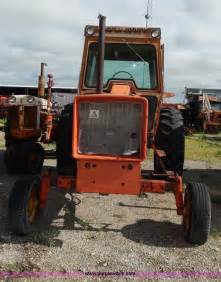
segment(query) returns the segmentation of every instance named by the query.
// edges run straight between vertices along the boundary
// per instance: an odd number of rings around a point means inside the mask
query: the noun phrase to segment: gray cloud
[[[40,61],[46,61],[49,65],[47,71],[54,73],[56,85],[73,86],[77,84],[80,67],[83,44],[83,30],[85,24],[96,24],[98,12],[107,15],[107,23],[111,25],[128,25],[143,26],[145,22],[144,17],[146,10],[146,0],[121,0],[102,1],[98,0],[91,1],[81,0],[40,0],[36,1],[24,0],[0,0],[0,31],[1,39],[0,52],[1,56],[0,63],[0,84],[36,84]],[[162,28],[162,32],[165,43],[165,57],[166,61],[165,78],[165,83],[167,90],[174,91],[178,94],[182,93],[184,86],[201,87],[221,87],[221,81],[220,77],[221,69],[220,33],[221,19],[219,14],[221,7],[221,2],[217,0],[210,1],[204,0],[153,0],[153,24]]]

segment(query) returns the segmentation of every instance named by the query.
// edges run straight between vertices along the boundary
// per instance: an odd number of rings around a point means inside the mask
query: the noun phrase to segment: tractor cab
[[[85,41],[79,85],[79,95],[100,94],[121,94],[130,96],[135,95],[143,97],[148,100],[149,119],[148,125],[149,133],[153,132],[156,124],[154,124],[157,119],[158,110],[158,106],[163,94],[163,48],[161,44],[161,32],[160,28],[126,27],[114,27],[108,26],[103,29],[103,38],[98,31],[102,30],[97,26],[86,26],[85,31]],[[99,38],[104,39],[99,41]]]
[[[155,93],[155,95],[162,92],[162,52],[160,40],[161,40],[161,30],[158,28],[141,28],[119,27],[105,27],[105,33],[103,69],[103,89],[105,93],[110,93],[113,83],[122,84],[129,83],[131,87],[131,92],[141,95],[149,95]],[[99,45],[99,28],[95,26],[86,26],[85,31],[85,41],[79,89],[81,95],[92,93],[96,93],[95,90],[97,86],[97,74],[99,70],[99,62],[97,59],[99,55],[99,48],[103,47]]]

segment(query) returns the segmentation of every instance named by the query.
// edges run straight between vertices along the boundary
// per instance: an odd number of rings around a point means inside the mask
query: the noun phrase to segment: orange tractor
[[[47,64],[41,63],[41,73],[39,77],[38,98],[30,95],[13,95],[8,98],[7,107],[8,112],[5,130],[5,140],[6,150],[4,160],[5,160],[5,164],[9,172],[18,173],[39,173],[43,165],[44,157],[44,149],[40,143],[49,143],[53,141],[55,137],[55,127],[56,113],[53,112],[51,100],[51,88],[53,85],[53,79],[52,75],[48,75],[48,96],[46,99],[45,89],[44,66]]]
[[[75,97],[73,105],[69,105],[64,111],[58,124],[57,147],[57,170],[45,170],[41,175],[16,181],[11,193],[9,203],[9,220],[11,231],[23,235],[31,231],[38,211],[45,208],[50,188],[55,178],[57,188],[64,191],[76,193],[90,193],[138,195],[149,192],[156,193],[163,193],[170,191],[174,192],[177,214],[183,217],[184,235],[187,240],[192,243],[202,244],[207,241],[210,229],[211,215],[210,197],[206,185],[199,183],[187,183],[184,193],[183,187],[182,176],[184,157],[184,131],[183,118],[179,110],[171,108],[161,108],[162,98],[166,96],[163,85],[163,49],[161,43],[161,30],[157,28],[105,27],[105,17],[100,16],[99,26],[85,26],[85,41],[79,85],[79,94]],[[154,150],[154,171],[142,170],[141,165],[146,159],[149,148]]]

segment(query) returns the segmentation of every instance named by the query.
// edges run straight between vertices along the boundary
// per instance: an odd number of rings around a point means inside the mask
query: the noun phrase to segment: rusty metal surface
[[[47,64],[45,63],[41,63],[41,67],[40,74],[38,80],[38,97],[44,98],[45,96],[45,82],[44,69],[46,65],[47,67]]]
[[[124,37],[128,37],[141,38],[145,39],[147,38],[151,38],[151,33],[155,31],[159,31],[159,35],[157,39],[160,39],[161,35],[161,29],[159,28],[155,28],[133,27],[113,26],[107,26],[105,29],[106,36],[109,37],[120,37],[120,38]],[[93,36],[98,36],[99,30],[98,26],[91,25],[87,25],[85,28],[85,36],[91,37],[91,34],[88,33],[88,30],[92,30],[94,31],[92,35]]]

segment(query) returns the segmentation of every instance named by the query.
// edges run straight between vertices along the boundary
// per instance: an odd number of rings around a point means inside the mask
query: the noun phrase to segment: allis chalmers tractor
[[[42,167],[44,159],[44,150],[39,142],[46,143],[50,143],[54,138],[54,131],[53,122],[56,116],[52,111],[51,104],[51,88],[53,84],[52,76],[49,74],[48,89],[48,97],[46,100],[45,97],[44,62],[41,65],[41,74],[39,78],[38,97],[27,95],[12,95],[8,100],[7,106],[8,112],[6,124],[5,137],[6,152],[5,153],[5,163],[9,172],[19,173],[39,173]]]
[[[179,110],[164,108],[160,110],[163,96],[168,95],[164,93],[163,82],[163,49],[161,45],[161,29],[155,28],[105,27],[105,17],[101,16],[99,26],[85,26],[85,41],[79,86],[79,95],[75,97],[73,105],[69,105],[62,114],[58,127],[57,146],[57,170],[45,170],[42,175],[16,181],[10,196],[9,205],[9,221],[11,230],[18,234],[24,235],[32,230],[38,211],[45,207],[52,180],[56,179],[56,185],[60,190],[76,193],[90,193],[138,195],[145,192],[162,193],[171,190],[174,194],[178,215],[183,217],[184,234],[186,239],[192,243],[202,244],[206,242],[210,231],[211,211],[210,197],[206,185],[199,183],[190,183],[186,185],[185,194],[183,190],[182,175],[184,156],[184,144],[183,119]],[[146,159],[147,150],[154,149],[154,171],[146,171],[141,169],[141,163]]]

